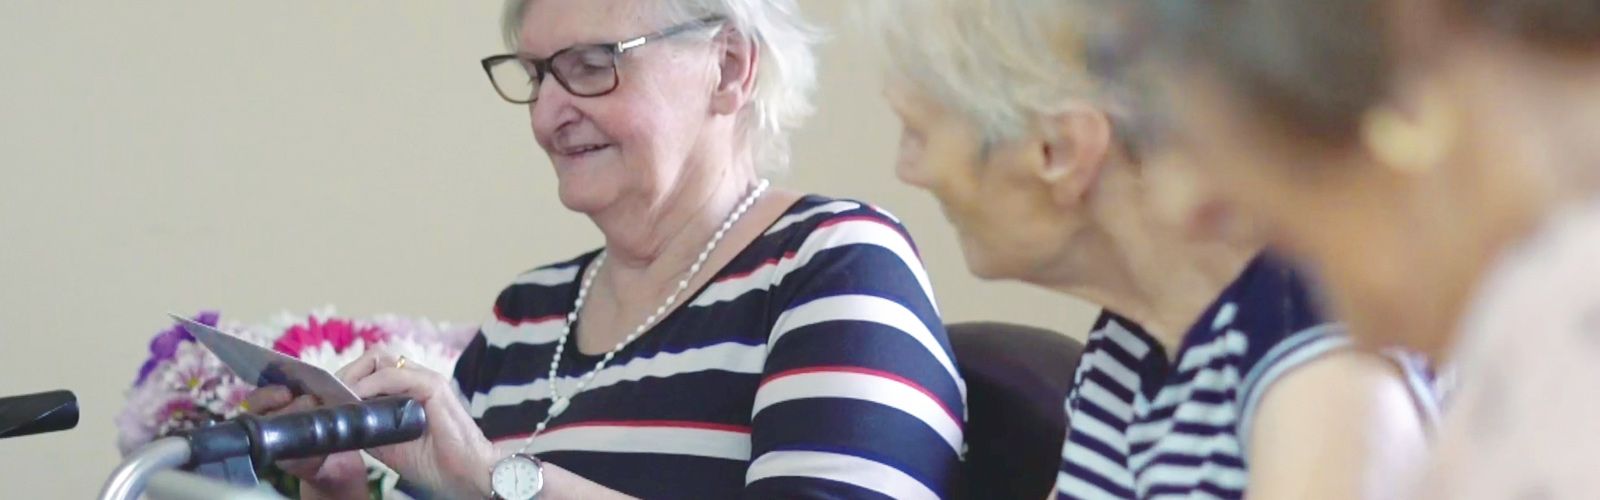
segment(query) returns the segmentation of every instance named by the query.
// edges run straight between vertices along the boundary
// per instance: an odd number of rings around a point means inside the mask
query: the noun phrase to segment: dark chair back
[[[1082,343],[1063,334],[1043,329],[1011,324],[983,322],[946,325],[958,368],[966,382],[968,417],[965,433],[967,445],[965,499],[1016,499],[1037,500],[1047,497],[1055,482],[1066,428],[1064,402],[1083,348]]]

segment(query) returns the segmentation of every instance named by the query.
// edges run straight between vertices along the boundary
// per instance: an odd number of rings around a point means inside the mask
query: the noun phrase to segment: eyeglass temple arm
[[[653,40],[674,36],[689,31],[704,28],[726,21],[722,16],[708,16],[692,22],[675,26],[650,34],[619,42],[615,46],[616,52],[620,53],[643,45]]]

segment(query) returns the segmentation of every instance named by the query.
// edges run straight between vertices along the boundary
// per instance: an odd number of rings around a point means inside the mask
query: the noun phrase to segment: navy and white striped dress
[[[642,498],[873,498],[928,499],[946,497],[957,482],[963,438],[965,388],[957,374],[927,277],[910,238],[895,218],[867,204],[809,196],[798,202],[682,306],[626,348],[533,443],[532,451],[543,459],[620,492]],[[471,415],[501,453],[512,453],[547,413],[550,393],[547,374],[556,339],[575,298],[578,278],[597,252],[523,274],[497,298],[494,315],[460,358],[454,376]],[[570,339],[559,369],[560,392],[567,395],[601,357],[581,354]]]
[[[1275,260],[1265,256],[1255,259],[1201,316],[1181,340],[1173,366],[1160,343],[1131,322],[1107,312],[1090,335],[1067,402],[1069,428],[1057,484],[1058,499],[1243,498],[1248,479],[1246,455],[1252,419],[1266,389],[1285,374],[1321,356],[1350,345],[1337,325],[1322,323],[1299,276]],[[1422,407],[1431,399],[1420,364],[1406,363],[1407,375]]]

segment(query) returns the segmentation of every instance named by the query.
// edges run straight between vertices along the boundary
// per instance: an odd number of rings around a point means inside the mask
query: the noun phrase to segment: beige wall
[[[111,419],[164,312],[220,307],[226,316],[254,322],[281,308],[305,309],[329,302],[361,315],[388,311],[459,320],[478,320],[503,282],[520,270],[577,253],[598,243],[587,221],[564,211],[553,197],[551,173],[528,131],[526,113],[495,98],[476,62],[497,48],[497,1],[450,2],[411,0],[225,2],[8,0],[0,3],[0,263],[0,395],[69,387],[80,395],[84,421],[70,433],[0,441],[0,498],[82,498],[92,496],[117,460]],[[847,0],[805,0],[812,16],[835,30],[823,56],[820,113],[796,139],[796,172],[783,182],[805,190],[872,200],[901,215],[918,238],[949,320],[1003,319],[1080,333],[1093,313],[1087,306],[1018,285],[980,283],[966,274],[951,234],[930,199],[893,181],[891,163],[898,128],[880,99],[865,40],[845,22]]]

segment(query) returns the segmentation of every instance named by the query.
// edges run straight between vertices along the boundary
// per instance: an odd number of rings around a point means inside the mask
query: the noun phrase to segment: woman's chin
[[[613,194],[606,190],[598,189],[592,185],[585,185],[581,182],[571,182],[563,180],[559,183],[558,192],[558,197],[564,207],[571,211],[586,214],[593,214],[610,205],[614,198]]]
[[[1036,283],[1043,277],[1039,274],[1042,268],[1050,267],[1050,263],[1040,260],[1046,256],[1030,250],[1027,242],[1004,238],[988,241],[973,238],[961,233],[959,240],[963,258],[970,273],[976,277],[988,281],[1017,281],[1027,283]]]
[[[967,254],[965,258],[968,270],[973,276],[986,281],[990,281],[999,280],[1005,278],[997,270],[995,266],[988,262]]]
[[[592,164],[579,166],[569,165],[558,165],[555,172],[559,199],[567,209],[579,213],[592,214],[607,207],[616,200],[617,187],[622,181],[615,175],[619,170],[606,165]]]
[[[981,279],[988,280],[998,280],[1010,278],[1005,271],[1008,263],[998,259],[995,252],[987,251],[982,244],[972,241],[964,234],[958,231],[959,244],[964,261],[970,273]]]

